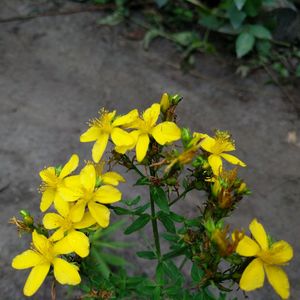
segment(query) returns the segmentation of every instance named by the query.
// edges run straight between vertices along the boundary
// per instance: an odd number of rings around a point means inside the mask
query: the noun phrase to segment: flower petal
[[[53,167],[49,167],[41,171],[40,172],[39,174],[42,180],[46,183],[51,183],[49,184],[53,183],[52,184],[56,181],[57,176],[56,175],[55,168]]]
[[[177,125],[173,122],[163,122],[154,127],[152,131],[152,135],[155,140],[161,145],[165,145],[167,143],[173,142],[180,139],[181,135],[181,131]]]
[[[133,130],[135,131],[131,131],[129,134],[132,139],[132,144],[126,146],[124,145],[120,146],[116,146],[114,150],[119,153],[124,154],[125,152],[134,148],[137,142],[138,137],[140,134],[140,130]]]
[[[58,192],[60,196],[61,196],[64,201],[68,201],[72,202],[78,200],[81,196],[82,193],[81,192],[79,188],[75,187],[60,187]]]
[[[246,164],[240,160],[236,157],[230,154],[225,153],[221,153],[220,156],[222,157],[226,160],[232,164],[237,165],[244,167],[246,167]]]
[[[102,133],[100,128],[95,126],[92,126],[85,132],[80,136],[80,142],[91,142],[96,140],[101,136],[101,132]]]
[[[239,255],[249,257],[257,255],[260,250],[260,248],[258,244],[253,240],[247,236],[244,236],[242,240],[240,240],[237,246],[236,251]]]
[[[40,287],[44,281],[49,271],[50,267],[50,263],[45,263],[36,266],[32,269],[26,281],[23,291],[25,296],[32,296]]]
[[[101,176],[102,181],[104,184],[108,184],[113,185],[115,186],[119,184],[119,182],[125,182],[125,180],[119,173],[111,171],[112,172],[107,172]]]
[[[88,164],[81,170],[80,175],[80,179],[81,183],[85,189],[86,190],[89,192],[93,192],[96,182],[96,171],[94,165],[90,164]]]
[[[59,212],[59,214],[63,216],[67,216],[69,212],[69,202],[65,201],[62,197],[59,192],[57,192],[54,199],[54,205],[55,209]]]
[[[82,281],[78,272],[78,267],[60,258],[56,258],[53,262],[54,270],[54,275],[57,281],[61,284],[77,285]]]
[[[23,252],[15,257],[12,262],[12,267],[16,269],[25,269],[30,268],[37,265],[42,261],[43,257],[35,251],[31,250],[27,250]]]
[[[130,134],[124,130],[120,128],[114,128],[111,133],[111,136],[112,140],[116,146],[130,146],[134,141]]]
[[[84,215],[86,205],[86,201],[84,200],[79,200],[72,208],[70,213],[70,217],[73,223],[74,222],[80,222],[82,219]]]
[[[64,166],[61,171],[59,178],[63,178],[65,177],[74,171],[78,166],[79,162],[79,158],[77,154],[73,154],[69,160]]]
[[[212,154],[208,158],[208,162],[212,169],[214,175],[219,175],[219,174],[222,170],[222,161],[220,156]]]
[[[250,262],[250,263],[246,268],[243,273],[239,283],[239,285],[241,289],[246,291],[250,291],[254,290],[263,286],[264,282],[265,275],[264,274],[263,262],[258,258],[257,258]]]
[[[56,255],[64,254],[68,254],[74,252],[74,249],[72,244],[70,244],[68,237],[68,233],[66,236],[55,243],[53,247],[53,250]]]
[[[267,250],[268,257],[266,258],[266,262],[272,264],[281,265],[279,264],[284,264],[291,260],[293,256],[293,249],[291,245],[285,241],[281,240],[282,241],[275,242],[270,248],[268,252]]]
[[[264,228],[261,223],[258,222],[257,219],[255,219],[250,223],[249,228],[254,238],[263,250],[269,249],[268,248],[268,240],[267,235]]]
[[[64,238],[65,233],[65,229],[61,227],[62,228],[57,229],[49,238],[50,241],[58,241],[62,239],[63,238]]]
[[[201,143],[201,147],[206,151],[212,153],[212,149],[216,142],[215,139],[209,136],[206,136],[202,142]]]
[[[62,224],[64,220],[64,218],[59,215],[55,213],[48,213],[44,216],[43,221],[43,223],[46,229],[55,229],[62,226]]]
[[[154,126],[157,121],[158,118],[160,113],[160,104],[156,103],[153,103],[151,107],[145,110],[143,114],[143,118],[151,127]]]
[[[109,137],[109,134],[104,133],[106,134],[101,134],[101,135],[94,145],[92,149],[92,154],[93,160],[97,163],[99,162],[102,157],[105,150],[106,149]]]
[[[81,221],[78,222],[73,224],[74,228],[78,229],[82,229],[87,228],[95,224],[96,222],[96,221],[92,216],[90,213],[91,212],[86,212],[83,217]]]
[[[133,109],[135,110],[131,110],[128,114],[120,116],[119,116],[114,120],[112,124],[114,127],[117,126],[124,126],[128,125],[133,122],[137,119],[139,114],[137,109]]]
[[[89,249],[90,245],[88,237],[83,233],[78,231],[73,230],[73,231],[68,234],[67,236],[69,243],[73,249],[75,253],[79,255],[80,257],[84,257],[88,256],[89,253]]]
[[[34,246],[39,252],[43,254],[47,252],[49,247],[50,242],[48,240],[44,235],[37,233],[37,232],[35,229],[32,234],[32,239]]]
[[[56,192],[56,190],[52,188],[46,188],[43,192],[40,204],[40,209],[43,213],[44,212],[50,207],[54,200]]]
[[[109,224],[110,217],[110,213],[109,209],[105,206],[92,201],[90,201],[88,205],[89,210],[91,214],[98,224],[103,228],[107,227]]]
[[[149,143],[150,142],[148,134],[141,134],[138,138],[136,146],[136,153],[137,161],[140,162],[145,158],[146,154],[148,149]]]
[[[105,204],[113,203],[121,200],[122,195],[120,191],[116,188],[112,186],[108,185],[103,185],[105,186],[101,186],[95,193],[94,197],[94,201],[96,201]]]
[[[276,266],[270,265],[265,264],[265,269],[269,283],[271,284],[274,289],[282,299],[288,299],[290,294],[290,287],[288,278],[286,274],[283,270],[282,268]]]

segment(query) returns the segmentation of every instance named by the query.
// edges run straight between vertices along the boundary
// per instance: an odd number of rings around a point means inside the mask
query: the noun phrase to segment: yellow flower
[[[121,200],[121,192],[113,186],[109,185],[103,185],[96,189],[96,171],[94,165],[88,164],[81,170],[80,175],[68,177],[66,183],[66,187],[62,189],[61,193],[63,198],[67,201],[77,201],[72,209],[72,218],[73,222],[80,222],[83,218],[86,206],[87,206],[92,216],[101,227],[106,227],[109,225],[110,213],[109,209],[103,204],[108,204],[116,202]]]
[[[51,265],[53,266],[54,276],[59,283],[63,284],[76,285],[80,283],[81,279],[78,271],[78,267],[59,257],[62,254],[67,254],[73,252],[69,248],[64,246],[64,242],[60,241],[56,243],[52,242],[44,236],[34,231],[32,235],[33,244],[34,248],[23,252],[15,257],[12,262],[12,267],[16,269],[23,269],[32,268],[32,269],[26,281],[23,291],[26,296],[32,296],[39,288],[45,279],[49,271]]]
[[[207,136],[200,145],[207,152],[212,153],[208,157],[208,162],[212,169],[214,175],[218,175],[222,170],[222,158],[226,160],[232,164],[239,165],[243,167],[247,165],[236,157],[232,155],[223,152],[235,151],[235,146],[228,133],[223,131],[217,131],[215,138]]]
[[[39,174],[42,179],[42,184],[40,189],[42,193],[41,203],[40,204],[40,208],[42,212],[46,211],[51,205],[54,201],[55,208],[66,213],[68,212],[68,204],[62,198],[60,194],[60,188],[64,186],[64,182],[65,178],[77,168],[79,161],[79,155],[73,154],[70,159],[61,170],[59,175],[54,167],[49,167],[41,171]]]
[[[91,164],[95,167],[96,175],[101,184],[106,184],[116,186],[120,183],[118,182],[125,182],[125,178],[118,173],[113,171],[106,172],[104,173],[103,171],[105,163],[104,161],[100,161],[99,163],[87,162],[87,164]]]
[[[88,237],[83,233],[75,229],[80,229],[87,228],[91,226],[97,222],[95,220],[88,211],[85,213],[81,221],[78,222],[74,221],[73,210],[74,206],[70,209],[68,214],[64,214],[48,213],[43,217],[43,223],[46,229],[56,229],[56,230],[49,239],[52,241],[63,240],[65,243],[66,247],[70,247],[77,254],[82,257],[88,256],[89,252],[89,245],[90,245]]]
[[[116,111],[110,112],[103,110],[99,111],[100,117],[92,120],[89,123],[90,128],[84,133],[80,137],[80,142],[89,142],[96,141],[92,149],[92,157],[95,162],[99,162],[107,146],[110,135],[112,140],[116,146],[124,146],[132,144],[132,139],[129,133],[118,127],[120,126],[124,126],[133,122],[138,116],[138,112],[136,109],[131,111],[127,114],[122,116],[115,117]]]
[[[243,273],[239,284],[241,289],[248,291],[254,290],[263,286],[265,274],[266,273],[269,282],[282,299],[288,299],[290,294],[289,289],[290,289],[287,275],[280,266],[285,264],[293,258],[293,250],[289,243],[282,240],[269,245],[268,238],[263,226],[255,219],[250,224],[249,228],[254,238],[254,240],[245,235],[238,245],[236,251],[239,255],[249,257],[255,257],[246,268]]]
[[[142,117],[139,118],[130,125],[130,128],[138,129],[130,134],[136,137],[136,145],[132,145],[136,147],[136,151],[137,161],[140,162],[145,158],[148,148],[150,141],[150,135],[154,138],[158,144],[163,145],[167,143],[175,141],[181,138],[181,132],[178,126],[173,122],[166,121],[156,125],[156,123],[160,114],[160,104],[155,103],[142,114]]]

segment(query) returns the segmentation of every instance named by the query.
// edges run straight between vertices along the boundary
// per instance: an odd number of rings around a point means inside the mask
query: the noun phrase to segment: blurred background
[[[274,237],[288,241],[294,248],[294,260],[286,267],[291,283],[293,300],[300,299],[300,260],[298,254],[300,250],[300,128],[299,79],[300,75],[298,42],[300,30],[299,1],[124,1],[2,0],[0,6],[0,172],[0,298],[8,300],[25,299],[22,290],[28,271],[16,271],[11,268],[11,258],[28,247],[29,238],[19,239],[15,227],[7,222],[22,209],[26,209],[39,218],[39,171],[46,166],[64,163],[72,153],[78,153],[81,159],[90,159],[91,144],[79,144],[79,136],[86,128],[86,122],[97,115],[99,108],[116,109],[121,115],[134,108],[142,110],[160,99],[163,92],[182,94],[183,100],[178,109],[178,123],[193,130],[212,134],[215,128],[230,131],[236,141],[238,157],[248,164],[240,173],[252,191],[252,195],[244,200],[229,220],[232,226],[246,228],[253,218],[257,217]],[[250,300],[279,299],[267,284],[262,290],[248,294]],[[178,207],[189,216],[199,202],[199,195],[191,194]],[[50,299],[50,282],[47,281],[33,299]],[[138,195],[128,184],[120,187],[126,199]],[[63,288],[58,293],[58,299],[75,299]],[[242,300],[246,297],[235,288],[233,294]],[[145,267],[145,261],[136,259],[135,264]],[[134,174],[128,174],[129,180],[134,180]]]

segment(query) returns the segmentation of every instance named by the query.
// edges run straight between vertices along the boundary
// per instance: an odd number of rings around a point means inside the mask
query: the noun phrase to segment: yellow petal
[[[88,256],[89,252],[89,247],[90,245],[88,237],[83,233],[78,231],[73,230],[73,231],[68,234],[67,236],[69,243],[73,249],[73,251],[81,257],[85,257]]]
[[[146,109],[144,113],[143,114],[143,118],[151,127],[154,126],[159,116],[160,112],[160,104],[156,103],[154,103],[150,108]]]
[[[51,184],[55,183],[57,177],[55,172],[55,168],[53,167],[49,167],[41,171],[40,172],[39,174],[42,179],[45,183]]]
[[[178,126],[173,122],[163,122],[154,127],[152,131],[152,135],[157,142],[161,145],[165,145],[167,143],[173,142],[180,139],[181,135],[181,132]]]
[[[78,200],[81,196],[82,193],[81,192],[79,188],[75,187],[60,187],[58,192],[60,196],[61,196],[64,201],[68,201],[72,202]]]
[[[63,237],[64,239],[65,233],[65,229],[61,227],[62,228],[57,229],[49,238],[49,240],[55,242],[53,241],[58,241],[62,239]]]
[[[44,212],[50,207],[54,200],[56,192],[56,190],[51,188],[46,188],[43,192],[40,205],[40,209],[43,213]]]
[[[219,175],[222,170],[222,161],[220,156],[212,154],[208,158],[208,162],[212,169],[214,175]]]
[[[128,151],[134,148],[137,142],[138,137],[140,134],[140,130],[133,130],[135,131],[131,131],[129,134],[132,140],[132,144],[128,145],[116,146],[114,150],[119,153],[123,154]]]
[[[236,157],[232,155],[224,153],[221,153],[220,156],[222,157],[226,160],[232,164],[237,165],[244,167],[247,165]]]
[[[201,147],[206,151],[212,153],[213,146],[214,146],[216,142],[215,139],[209,136],[206,136],[202,142],[201,143]]]
[[[55,243],[53,247],[53,250],[56,255],[64,254],[68,254],[74,252],[74,248],[73,247],[70,243],[68,237],[68,233],[67,235]]]
[[[57,281],[61,284],[76,285],[78,284],[82,281],[78,272],[78,267],[60,258],[56,258],[53,262],[54,270],[54,275]]]
[[[263,286],[264,282],[264,277],[265,277],[263,265],[262,261],[258,258],[257,258],[250,262],[250,263],[246,268],[243,273],[239,283],[239,285],[241,289],[246,291],[250,291],[254,290]]]
[[[78,175],[72,175],[74,176],[70,176],[66,178],[65,178],[63,182],[65,187],[71,188],[75,188],[81,185],[80,178],[80,176]]]
[[[290,294],[290,287],[288,278],[285,272],[279,267],[265,264],[265,269],[267,277],[269,282],[277,293],[282,299],[288,299]]]
[[[32,239],[34,246],[39,252],[43,254],[47,252],[49,247],[50,243],[47,238],[43,235],[42,234],[38,234],[36,230],[34,230],[32,234]]]
[[[92,126],[85,132],[80,136],[80,142],[91,142],[96,140],[101,136],[101,132],[102,133],[100,128],[95,126]]]
[[[96,182],[96,171],[94,165],[90,164],[88,164],[81,170],[80,175],[80,179],[81,183],[85,189],[85,190],[89,192],[93,192]]]
[[[82,219],[84,215],[86,205],[86,201],[84,200],[79,200],[72,208],[72,209],[70,213],[70,217],[73,223],[74,222],[80,222]]]
[[[109,209],[105,206],[92,201],[91,200],[88,204],[88,207],[91,214],[98,224],[103,228],[107,227],[109,224],[110,217],[110,213]]]
[[[86,212],[83,217],[81,221],[78,222],[73,224],[74,228],[78,229],[82,229],[87,228],[95,224],[96,222],[95,220],[90,213],[91,212]]]
[[[54,199],[54,206],[57,211],[63,216],[67,216],[69,212],[69,203],[63,199],[59,192],[57,192]]]
[[[112,125],[115,127],[116,126],[124,126],[128,125],[133,122],[137,119],[139,114],[137,109],[135,109],[129,112],[129,113],[125,115],[119,116],[114,120]]]
[[[141,134],[138,138],[136,146],[136,153],[137,161],[140,162],[145,158],[148,149],[149,143],[149,138],[148,134]]]
[[[105,204],[113,203],[121,200],[122,195],[120,191],[116,188],[112,186],[108,185],[103,185],[105,186],[101,186],[95,193],[94,200],[95,201]]]
[[[124,130],[120,128],[114,128],[111,133],[111,137],[113,142],[116,146],[128,146],[132,145],[134,141],[130,134]]]
[[[78,166],[79,162],[79,158],[77,154],[73,154],[69,160],[64,166],[60,173],[59,178],[63,178],[65,177],[74,171]]]
[[[36,266],[32,269],[26,281],[23,291],[25,296],[32,296],[40,287],[44,281],[49,271],[50,267],[50,263],[45,263]]]
[[[39,254],[36,252],[32,250],[27,250],[23,252],[15,257],[12,262],[12,267],[16,269],[23,269],[30,268],[37,265],[42,262],[43,257]]]
[[[108,141],[109,137],[109,134],[108,134],[104,133],[106,134],[101,134],[101,135],[94,145],[92,149],[92,154],[93,160],[97,163],[98,163],[103,155],[104,152],[107,146]]]
[[[46,229],[55,229],[62,226],[63,221],[64,223],[64,218],[59,215],[55,213],[48,213],[44,216],[43,221],[43,223]]]
[[[293,256],[293,249],[290,244],[285,241],[281,240],[282,241],[275,242],[270,248],[268,252],[267,250],[264,254],[263,260],[270,264],[274,264],[278,265],[285,264],[291,260]]]
[[[254,238],[263,250],[269,249],[268,248],[268,240],[267,235],[264,228],[261,223],[258,222],[257,219],[255,219],[250,223],[249,228]]]
[[[239,255],[249,257],[257,255],[260,250],[260,248],[258,244],[253,240],[247,236],[244,236],[242,240],[240,241],[239,241],[236,251]]]
[[[115,186],[119,184],[119,182],[125,182],[125,180],[119,173],[115,172],[111,171],[113,172],[108,172],[102,175],[101,178],[103,183],[106,184],[110,184]]]

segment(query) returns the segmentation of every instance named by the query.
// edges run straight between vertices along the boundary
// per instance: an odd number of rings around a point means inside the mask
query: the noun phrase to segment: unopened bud
[[[33,225],[34,221],[33,217],[30,214],[27,210],[22,210],[21,209],[20,214],[23,218],[24,224],[27,224],[25,225],[29,226]]]
[[[161,109],[162,112],[165,113],[167,111],[171,104],[169,99],[169,95],[166,93],[165,92],[162,96],[160,103]]]
[[[189,128],[182,128],[181,131],[181,137],[183,144],[183,145],[187,145],[191,140],[192,138],[191,133]]]
[[[175,96],[174,94],[171,98],[171,104],[174,105],[178,105],[179,102],[182,101],[183,97],[177,94]]]

